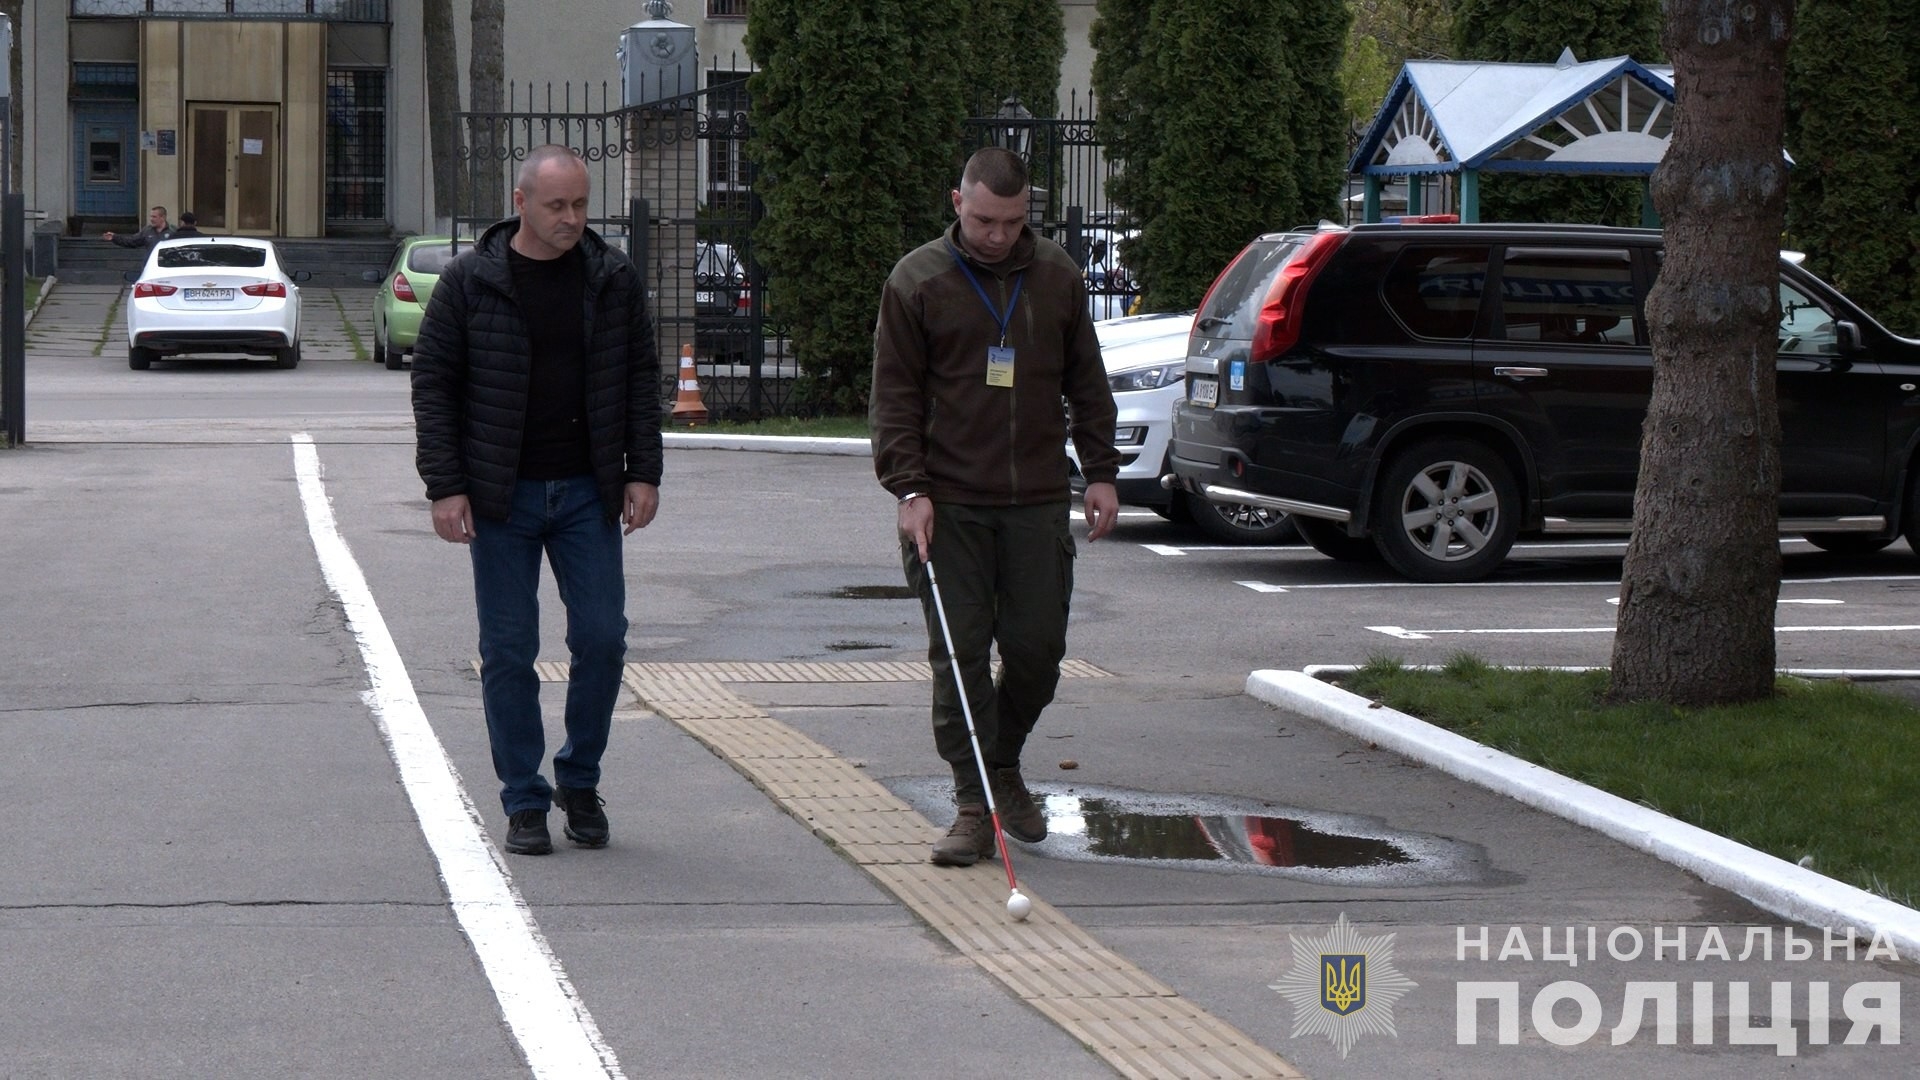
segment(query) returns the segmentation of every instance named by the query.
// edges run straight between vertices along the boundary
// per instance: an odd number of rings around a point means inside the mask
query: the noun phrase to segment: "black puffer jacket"
[[[430,500],[466,493],[475,514],[495,519],[507,517],[520,462],[529,391],[531,358],[528,326],[516,302],[507,252],[520,220],[512,217],[489,228],[471,249],[450,264],[433,290],[414,349],[411,387],[417,434],[416,464]],[[626,482],[660,483],[662,454],[659,366],[652,319],[646,308],[641,277],[627,257],[588,229],[581,240],[586,260],[586,413],[593,473],[609,516],[620,513]]]

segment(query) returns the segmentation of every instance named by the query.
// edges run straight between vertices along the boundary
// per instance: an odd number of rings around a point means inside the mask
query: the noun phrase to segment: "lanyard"
[[[999,343],[1004,347],[1010,322],[1017,304],[1024,278],[1024,270],[1015,276],[1013,289],[1005,313],[997,309],[979,280],[952,244],[948,243],[949,250],[956,264],[972,285],[997,323],[1000,332]]]

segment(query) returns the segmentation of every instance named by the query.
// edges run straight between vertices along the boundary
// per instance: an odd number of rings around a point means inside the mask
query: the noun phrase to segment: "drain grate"
[[[724,682],[893,682],[929,679],[925,662],[627,664],[626,685],[650,708],[710,748],[817,836],[828,841],[982,968],[1129,1078],[1298,1078],[1299,1071],[1231,1025],[1211,1016],[1101,943],[1038,897],[1026,922],[1011,923],[1005,915],[1005,877],[991,862],[964,869],[934,868],[926,860],[926,849],[941,833],[907,803],[830,750],[729,692]],[[1110,674],[1083,661],[1068,661],[1062,672],[1079,678]]]

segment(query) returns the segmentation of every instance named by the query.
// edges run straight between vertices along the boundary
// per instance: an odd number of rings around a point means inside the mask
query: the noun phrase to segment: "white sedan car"
[[[238,237],[199,237],[161,241],[153,247],[142,270],[127,274],[132,287],[127,319],[129,367],[145,371],[155,359],[187,353],[270,355],[283,368],[294,368],[300,360],[300,311],[298,282],[310,279],[308,271],[284,271],[272,241]]]
[[[1219,543],[1266,544],[1294,541],[1297,534],[1287,514],[1250,506],[1213,504],[1182,492],[1162,489],[1159,478],[1167,473],[1172,405],[1184,395],[1187,346],[1195,313],[1191,311],[1112,319],[1095,323],[1103,361],[1118,411],[1115,442],[1123,457],[1115,485],[1120,503],[1148,507],[1170,520],[1193,524]],[[1077,456],[1069,440],[1067,450],[1074,463],[1076,488],[1080,485]]]

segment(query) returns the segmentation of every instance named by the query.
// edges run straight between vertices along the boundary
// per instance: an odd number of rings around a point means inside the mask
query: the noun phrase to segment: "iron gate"
[[[767,274],[754,255],[753,232],[765,209],[754,191],[754,171],[744,152],[749,133],[745,73],[712,69],[706,87],[687,92],[658,88],[649,104],[619,107],[617,87],[548,87],[537,106],[533,87],[511,89],[506,111],[458,113],[462,178],[457,234],[470,238],[510,212],[514,175],[530,149],[550,143],[571,147],[587,164],[591,183],[589,226],[632,257],[644,274],[657,329],[663,400],[673,402],[683,353],[694,359],[705,407],[714,418],[751,419],[793,414],[796,365],[786,333],[765,311]],[[1113,166],[1101,156],[1088,98],[1083,109],[1077,96],[1067,118],[1010,120],[1005,115],[967,120],[961,155],[994,141],[1028,155],[1034,173],[1033,225],[1062,243],[1086,269],[1095,318],[1124,314],[1136,291],[1117,250],[1127,230],[1104,196]]]
[[[704,406],[714,418],[755,419],[790,412],[795,371],[785,333],[764,317],[765,273],[753,256],[752,229],[762,213],[743,150],[748,133],[743,81],[712,78],[708,88],[660,95],[650,104],[619,107],[617,89],[604,83],[596,88],[548,87],[544,104],[533,106],[533,87],[513,90],[504,113],[460,113],[463,213],[455,222],[460,235],[472,236],[510,212],[514,174],[531,149],[549,143],[570,147],[587,163],[591,186],[588,224],[635,261],[646,281],[661,362],[663,401],[673,402],[683,353],[696,364]]]

